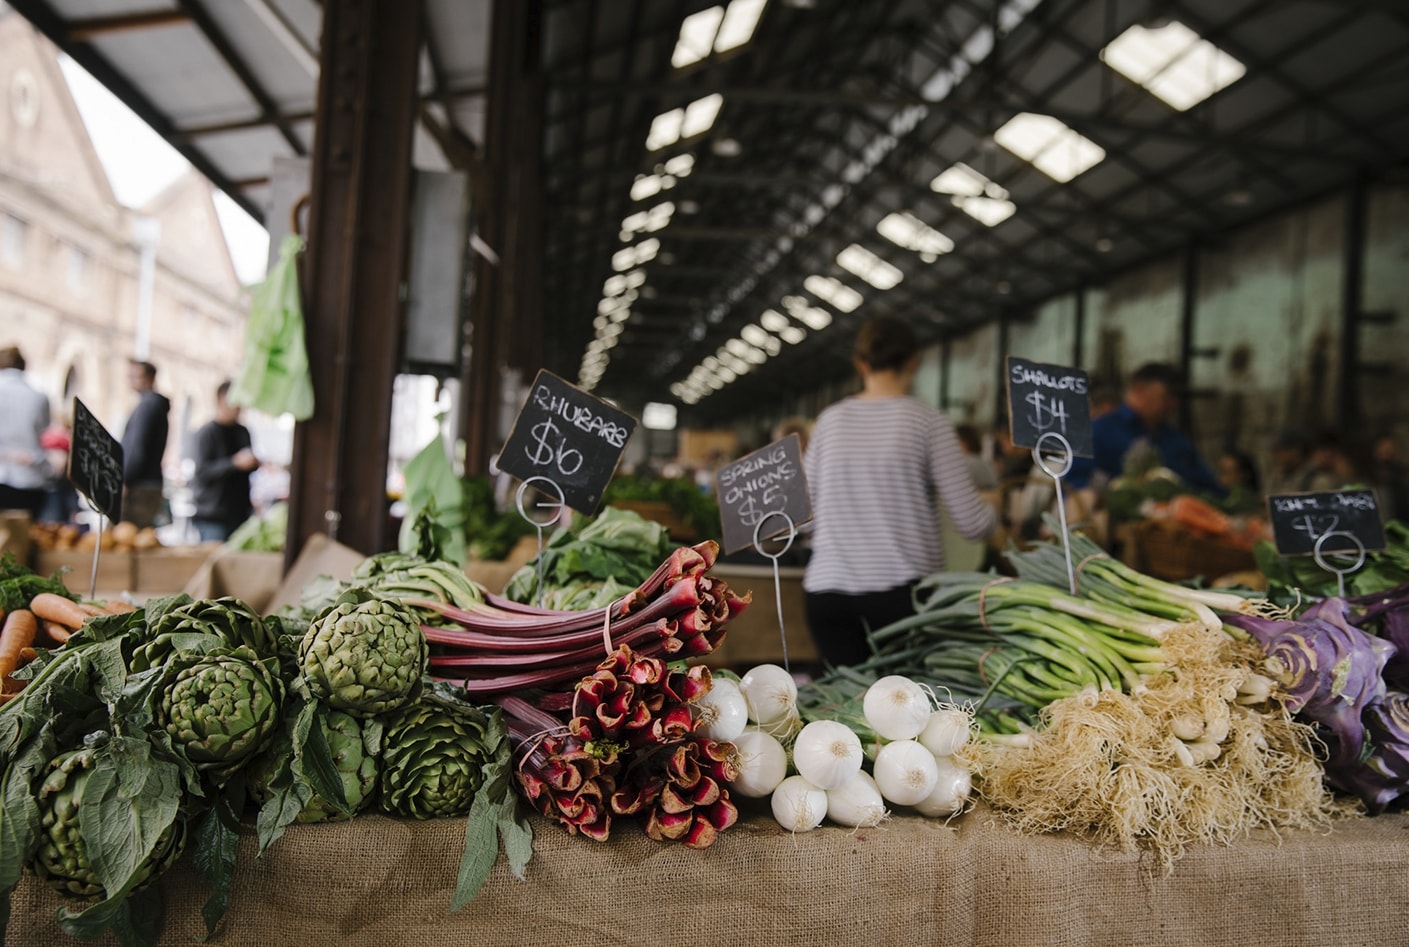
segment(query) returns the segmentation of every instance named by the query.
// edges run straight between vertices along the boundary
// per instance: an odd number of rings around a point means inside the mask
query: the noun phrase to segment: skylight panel
[[[1016,205],[1008,199],[1008,191],[968,165],[958,162],[932,180],[930,187],[935,192],[950,195],[953,205],[987,226],[995,226],[1015,213]]]
[[[611,259],[613,271],[621,272],[630,270],[639,265],[654,259],[659,251],[659,239],[651,238],[634,245],[625,247],[613,254]],[[635,298],[632,291],[628,290],[624,297]]]
[[[938,193],[960,196],[977,196],[1008,197],[1006,191],[976,170],[959,161],[932,180],[931,189]]]
[[[803,296],[788,296],[783,298],[782,304],[791,316],[801,322],[813,331],[819,331],[826,328],[832,321],[831,314],[822,309],[809,305]]]
[[[686,106],[679,134],[680,139],[687,139],[703,133],[712,127],[722,105],[723,97],[718,93],[713,93],[695,101]]]
[[[647,210],[635,213],[623,219],[621,226],[620,237],[623,242],[630,241],[636,233],[646,233],[658,231],[668,224],[675,210],[675,203],[666,201]]]
[[[810,275],[804,281],[804,289],[843,312],[850,313],[860,306],[863,299],[859,292],[834,278],[817,275]]]
[[[671,59],[672,67],[682,68],[703,60],[713,52],[723,52],[742,46],[750,41],[767,0],[734,0],[727,6],[714,6],[685,17]]]
[[[882,219],[877,225],[877,232],[899,246],[916,252],[927,262],[933,262],[939,255],[951,252],[955,245],[952,239],[907,212],[893,212]]]
[[[695,163],[694,154],[685,153],[673,157],[664,162],[661,169],[664,174],[678,178],[688,177]]]
[[[1177,110],[1187,110],[1240,79],[1247,71],[1243,64],[1178,21],[1171,21],[1161,27],[1151,28],[1137,24],[1130,27],[1101,51],[1100,58],[1109,66],[1145,88]]]
[[[715,6],[690,15],[684,18],[671,60],[672,67],[681,68],[703,59],[710,54],[725,13],[724,6]]]
[[[733,0],[725,12],[714,41],[714,51],[721,53],[742,46],[750,41],[767,0]]]
[[[903,272],[897,267],[858,244],[852,244],[839,253],[836,260],[839,265],[876,288],[882,290],[889,290],[901,282],[903,278]]]
[[[766,349],[770,340],[777,342],[769,333],[759,326],[748,324],[741,330],[740,335],[745,342],[760,348]]]
[[[762,328],[770,332],[776,333],[780,333],[790,326],[791,324],[787,318],[774,310],[765,310],[760,317],[760,324]]]
[[[658,150],[673,144],[681,138],[681,130],[686,110],[682,107],[673,109],[658,115],[654,118],[646,142],[647,150]]]
[[[1000,145],[1027,161],[1059,183],[1066,183],[1106,158],[1104,149],[1054,117],[1022,111],[995,131],[994,138]]]

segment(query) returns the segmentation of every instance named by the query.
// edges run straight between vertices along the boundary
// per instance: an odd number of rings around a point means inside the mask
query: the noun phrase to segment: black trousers
[[[31,519],[37,519],[44,502],[45,492],[42,487],[30,489],[18,488],[0,483],[0,510],[23,510],[29,513]]]
[[[872,655],[866,633],[915,614],[911,596],[914,583],[906,583],[884,591],[854,595],[830,592],[806,593],[804,604],[809,629],[819,656],[828,666],[858,665]]]

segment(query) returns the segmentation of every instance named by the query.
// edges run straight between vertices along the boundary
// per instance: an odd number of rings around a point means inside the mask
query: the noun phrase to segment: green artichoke
[[[427,696],[386,719],[379,790],[379,808],[385,813],[422,819],[466,815],[483,780],[483,768],[493,760],[488,716],[479,708]]]
[[[311,693],[329,705],[358,717],[368,717],[398,708],[417,697],[429,658],[429,648],[416,617],[405,607],[394,601],[380,598],[354,588],[339,598],[338,603],[314,620],[299,645],[299,663]]]
[[[361,719],[321,705],[317,712],[337,772],[340,777],[344,798],[354,814],[368,808],[374,801],[381,764],[378,754],[381,744],[382,725],[376,721]],[[252,797],[261,805],[270,798],[268,785],[289,753],[288,742],[273,746],[252,763],[248,772]],[[349,818],[332,803],[316,793],[294,819],[299,822],[308,823],[345,820]]]
[[[262,656],[276,653],[276,633],[260,615],[238,598],[225,597],[220,599],[191,601],[162,613],[149,623],[143,641],[134,650],[129,665],[132,673],[163,665],[177,652],[185,649],[191,641],[190,635],[211,635],[219,638],[231,647],[247,646]]]
[[[81,897],[103,896],[104,890],[91,866],[81,830],[80,815],[85,786],[96,756],[95,750],[85,748],[60,754],[53,760],[36,796],[41,818],[39,844],[32,859],[32,866],[37,875],[52,887],[66,894]],[[147,886],[177,859],[183,850],[187,836],[185,822],[178,817],[159,837],[151,853],[137,870],[137,890]]]
[[[155,715],[159,723],[185,751],[188,760],[220,781],[252,759],[279,727],[284,688],[276,658],[262,657],[246,646],[216,649],[207,653],[179,652],[171,658]]]

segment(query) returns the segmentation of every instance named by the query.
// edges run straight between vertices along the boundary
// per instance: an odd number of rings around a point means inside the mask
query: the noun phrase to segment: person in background
[[[260,465],[252,449],[249,430],[239,421],[240,408],[230,403],[227,396],[232,382],[226,380],[217,387],[215,418],[197,430],[195,441],[195,512],[193,521],[201,541],[224,541],[241,524],[252,515],[251,474]]]
[[[55,523],[68,523],[73,521],[79,507],[77,492],[67,474],[72,442],[72,430],[61,418],[45,430],[41,436],[41,445],[44,449],[50,474],[45,486],[45,499],[39,516],[40,522]]]
[[[1336,490],[1349,485],[1359,478],[1339,433],[1326,430],[1319,433],[1312,444],[1309,465],[1313,472],[1309,489],[1317,492]]]
[[[805,452],[808,446],[811,430],[811,424],[806,418],[793,416],[783,419],[776,424],[771,433],[772,441],[778,441],[792,434],[798,434],[800,451]]]
[[[43,505],[49,470],[40,438],[50,422],[50,409],[48,397],[33,388],[24,378],[25,360],[17,346],[0,347],[0,404],[5,408],[0,414],[0,510],[16,509],[26,511],[32,519],[37,519]]]
[[[1154,451],[1162,464],[1193,489],[1221,496],[1226,492],[1187,437],[1173,426],[1182,380],[1177,369],[1167,363],[1146,363],[1133,372],[1125,387],[1121,405],[1092,421],[1093,458],[1075,457],[1066,480],[1074,488],[1101,487],[1124,472],[1127,455],[1134,451]]]
[[[1260,507],[1263,499],[1257,467],[1251,455],[1234,446],[1228,446],[1221,453],[1216,462],[1217,477],[1227,493],[1229,510],[1248,511]]]
[[[1273,443],[1270,463],[1267,468],[1264,486],[1267,496],[1310,491],[1316,474],[1310,463],[1311,438],[1300,428],[1287,428],[1279,433]]]
[[[150,362],[130,358],[128,373],[129,386],[138,393],[138,403],[129,417],[122,437],[124,484],[122,518],[140,527],[154,526],[163,509],[163,485],[162,462],[168,436],[169,399],[154,390],[157,368]]]
[[[981,437],[977,429],[972,424],[960,424],[955,427],[956,436],[964,453],[964,460],[973,478],[976,488],[982,492],[996,490],[998,486],[998,478],[992,465],[983,458]]]
[[[889,315],[867,320],[856,337],[853,361],[862,381],[862,392],[827,407],[816,420],[804,459],[813,512],[810,528],[811,555],[803,579],[806,618],[821,660],[833,667],[858,663],[870,654],[866,633],[913,613],[911,590],[916,580],[944,569],[938,507],[942,503],[960,534],[975,540],[991,533],[997,516],[975,488],[952,424],[944,415],[909,394],[919,359],[916,338],[908,323]]]

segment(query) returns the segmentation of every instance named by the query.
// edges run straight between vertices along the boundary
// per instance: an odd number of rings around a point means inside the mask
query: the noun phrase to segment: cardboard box
[[[169,547],[145,550],[134,554],[134,591],[148,595],[168,595],[180,592],[217,548],[215,544],[200,546]]]
[[[33,554],[34,570],[41,575],[49,576],[62,569],[68,570],[60,577],[68,589],[85,597],[90,594],[90,581],[93,574],[93,550],[42,550],[36,549]],[[112,594],[132,591],[134,587],[134,557],[132,553],[104,550],[99,555],[95,587],[101,599]]]

